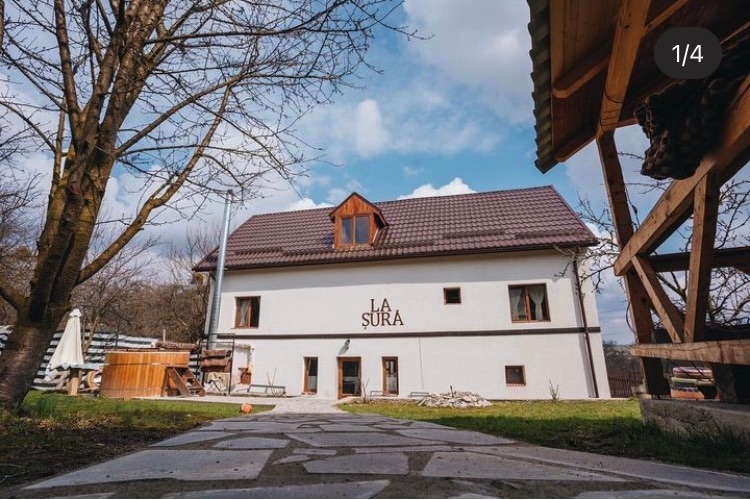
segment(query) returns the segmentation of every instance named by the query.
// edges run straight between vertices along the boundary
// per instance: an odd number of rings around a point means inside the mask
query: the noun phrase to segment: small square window
[[[506,385],[511,386],[526,386],[525,375],[525,370],[524,366],[506,366],[505,371]]]
[[[460,287],[455,287],[453,288],[444,288],[444,298],[445,304],[461,304],[461,291]]]

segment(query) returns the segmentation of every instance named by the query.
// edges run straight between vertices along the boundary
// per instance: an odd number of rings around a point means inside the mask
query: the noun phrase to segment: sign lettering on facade
[[[361,314],[362,321],[361,325],[365,329],[371,326],[373,327],[386,326],[404,326],[400,313],[400,312],[397,308],[394,312],[390,306],[387,299],[383,298],[382,302],[378,308],[375,304],[375,299],[370,299],[370,310]]]

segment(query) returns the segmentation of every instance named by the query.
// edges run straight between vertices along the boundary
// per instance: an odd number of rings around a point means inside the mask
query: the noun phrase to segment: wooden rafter
[[[720,186],[714,173],[708,173],[696,187],[694,202],[694,218],[687,287],[687,299],[684,338],[685,343],[702,340],[703,330],[705,323],[709,294],[719,202]]]
[[[607,44],[586,57],[581,61],[573,65],[573,69],[564,74],[554,82],[552,92],[555,97],[560,98],[568,98],[592,79],[607,68],[610,60],[611,46]],[[686,4],[690,0],[676,0],[667,6],[646,25],[644,31],[644,36],[663,23]]]
[[[734,101],[729,107],[730,111],[723,136],[711,153],[704,158],[694,175],[686,179],[674,181],[662,195],[634,235],[622,249],[614,264],[614,273],[621,276],[631,267],[634,256],[640,254],[649,254],[683,222],[689,217],[694,195],[695,188],[708,173],[712,172],[717,176],[717,180],[722,183],[729,179],[746,164],[750,156],[750,77],[743,84]]]
[[[634,267],[650,298],[654,309],[658,314],[671,338],[674,343],[679,343],[683,341],[684,321],[679,310],[674,305],[664,290],[656,274],[647,259],[643,257],[636,256],[634,260]]]
[[[604,132],[613,130],[618,126],[630,79],[641,41],[645,33],[648,12],[651,4],[650,0],[622,0],[614,35],[611,54],[608,66],[597,130],[597,137]]]
[[[610,203],[611,213],[619,246],[624,246],[634,234],[633,226],[626,189],[613,132],[608,132],[597,138],[597,142],[608,198]]]
[[[592,79],[607,68],[609,63],[611,46],[605,45],[575,65],[572,70],[568,71],[553,84],[553,95],[557,98],[568,98]]]
[[[713,341],[676,344],[654,344],[629,346],[630,352],[635,356],[651,358],[659,358],[729,364],[750,365],[750,339],[738,340]]]
[[[712,268],[733,267],[741,270],[750,267],[750,247],[737,247],[739,248],[718,249],[714,250]],[[690,252],[681,252],[679,253],[674,253],[655,255],[648,257],[653,268],[657,272],[688,271],[690,264]]]

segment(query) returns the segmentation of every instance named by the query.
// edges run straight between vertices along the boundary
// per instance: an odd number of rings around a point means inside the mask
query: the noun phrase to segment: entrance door
[[[361,396],[361,358],[338,358],[338,399],[350,396]]]

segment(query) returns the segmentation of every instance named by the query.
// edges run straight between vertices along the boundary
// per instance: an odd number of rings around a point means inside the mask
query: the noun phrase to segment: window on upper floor
[[[460,287],[451,287],[449,288],[444,288],[444,304],[461,304],[461,291]]]
[[[511,315],[512,322],[550,321],[546,288],[544,284],[539,285],[531,285],[509,286],[509,292]]]
[[[357,216],[341,217],[340,245],[345,246],[370,245],[370,221],[371,217],[368,215],[355,215]]]
[[[236,305],[235,328],[258,328],[259,324],[260,304],[260,297],[257,296],[253,297],[240,297],[236,298]]]
[[[375,240],[379,230],[387,226],[381,210],[375,205],[356,193],[353,193],[328,214],[333,223],[334,233],[333,247],[337,249],[349,250],[355,248],[370,247],[375,245]]]

